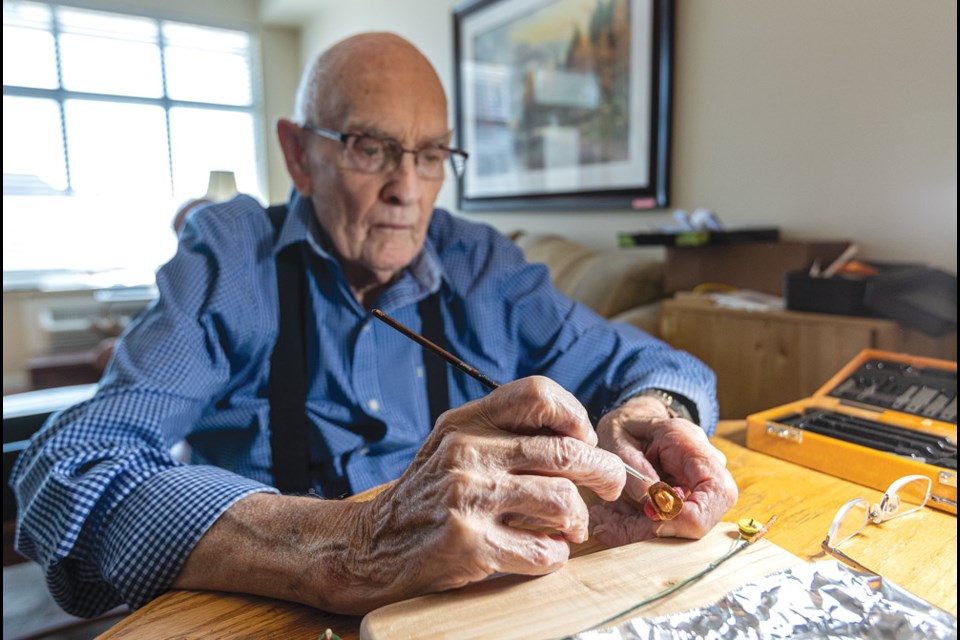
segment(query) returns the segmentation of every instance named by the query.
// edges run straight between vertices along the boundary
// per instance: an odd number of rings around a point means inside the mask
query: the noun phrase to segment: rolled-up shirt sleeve
[[[560,300],[555,302],[558,315],[562,314],[563,320],[557,323],[551,342],[553,346],[549,362],[541,369],[544,374],[558,381],[582,400],[595,420],[645,389],[661,389],[685,400],[685,404],[693,407],[698,423],[709,436],[714,432],[719,412],[716,397],[716,375],[699,360],[630,325],[608,322],[578,303],[566,303]]]
[[[500,326],[485,326],[482,332],[494,346],[486,348],[501,360],[515,362],[515,368],[501,376],[516,378],[533,374],[545,375],[556,381],[580,399],[595,419],[644,389],[661,389],[681,398],[693,411],[707,435],[713,434],[719,414],[716,396],[716,377],[709,368],[693,356],[677,349],[631,325],[609,322],[585,306],[566,297],[551,285],[549,273],[544,265],[526,263],[519,250],[509,240],[496,238],[489,243],[490,253],[475,261],[481,265],[497,265],[486,269],[490,276],[473,286],[471,297],[485,301],[484,309],[500,307]],[[478,326],[471,318],[470,326]]]
[[[123,602],[136,609],[167,589],[201,536],[226,509],[241,498],[254,492],[275,490],[216,467],[179,464],[160,449],[110,435],[106,428],[99,437],[71,445],[70,431],[87,429],[84,425],[70,424],[70,411],[46,429],[21,458],[16,481],[21,513],[17,533],[18,549],[44,567],[50,592],[64,610],[79,616],[92,616]]]
[[[119,341],[112,362],[94,398],[52,417],[17,460],[10,480],[18,502],[17,549],[43,566],[52,596],[67,612],[89,617],[124,602],[138,608],[169,587],[202,535],[227,508],[246,495],[276,489],[213,465],[186,465],[171,454],[171,446],[188,436],[201,415],[228,390],[232,372],[263,356],[243,340],[271,344],[244,326],[224,326],[223,287],[244,291],[244,299],[254,301],[264,286],[248,280],[257,247],[235,246],[228,237],[209,237],[201,227],[188,227],[175,257],[158,272],[159,299]],[[240,204],[255,224],[252,201]],[[257,209],[266,235],[271,236],[261,209]],[[259,322],[253,313],[246,322]]]

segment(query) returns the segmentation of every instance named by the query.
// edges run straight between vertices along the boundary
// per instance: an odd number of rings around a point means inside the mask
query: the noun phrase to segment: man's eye
[[[357,150],[365,156],[370,157],[375,157],[381,155],[383,152],[383,145],[379,142],[375,140],[362,138],[357,141],[356,146]]]

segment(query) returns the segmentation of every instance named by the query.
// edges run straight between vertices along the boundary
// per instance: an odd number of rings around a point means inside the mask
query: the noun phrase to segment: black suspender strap
[[[279,307],[279,333],[271,357],[269,389],[270,415],[270,442],[275,486],[284,493],[304,493],[312,489],[309,440],[308,436],[311,425],[306,414],[307,380],[306,324],[309,299],[303,243],[295,243],[279,251],[276,261]],[[424,360],[431,428],[442,412],[449,409],[448,367],[445,361],[431,352]],[[442,348],[450,351],[450,345],[444,333],[439,291],[423,299],[418,306],[424,336]],[[347,489],[346,483],[339,483],[321,473],[320,487],[328,497],[337,497]],[[287,213],[287,205],[276,205],[266,209],[277,236]]]
[[[424,349],[424,353],[430,354],[424,360],[431,428],[434,426],[441,413],[450,408],[448,381],[448,366],[445,360],[431,351]],[[422,331],[425,338],[447,351],[452,350],[443,330],[443,320],[441,312],[440,298],[441,292],[437,291],[419,302],[418,309],[422,324]]]
[[[279,335],[272,351],[269,390],[270,412],[270,444],[272,453],[274,485],[284,493],[305,492],[312,487],[309,471],[308,420],[306,413],[307,379],[307,363],[305,343],[306,303],[308,296],[302,243],[294,243],[280,251],[276,259],[277,278],[279,298]],[[286,205],[277,205],[266,210],[277,234],[286,215]]]

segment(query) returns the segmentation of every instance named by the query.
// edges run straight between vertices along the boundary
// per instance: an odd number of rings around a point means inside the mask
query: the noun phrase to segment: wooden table
[[[732,523],[746,515],[765,522],[775,515],[779,517],[766,539],[802,558],[813,561],[828,559],[819,547],[838,508],[851,498],[864,497],[878,502],[882,493],[745,448],[745,423],[741,421],[722,421],[712,442],[728,457],[728,466],[740,489],[739,502],[723,519]],[[345,640],[358,638],[360,618],[331,615],[306,606],[261,597],[213,592],[169,591],[124,619],[100,637],[104,639],[231,638],[301,638],[314,640],[329,626]],[[957,611],[957,517],[931,508],[878,526],[869,526],[864,534],[846,544],[843,551],[908,590],[955,615]],[[590,553],[601,547],[589,542],[574,549],[574,556]]]

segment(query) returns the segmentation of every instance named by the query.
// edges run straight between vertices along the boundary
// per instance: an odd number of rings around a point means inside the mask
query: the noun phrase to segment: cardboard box
[[[784,277],[787,272],[807,270],[816,258],[824,268],[838,257],[850,244],[846,241],[826,242],[782,241],[696,247],[668,247],[665,266],[665,288],[667,293],[671,294],[681,291],[689,291],[704,283],[719,283],[776,295],[784,295]]]
[[[957,389],[956,362],[869,349],[864,350],[810,397],[751,415],[747,418],[747,447],[882,491],[899,477],[922,474],[931,480],[931,495],[928,505],[956,514],[957,486]]]

